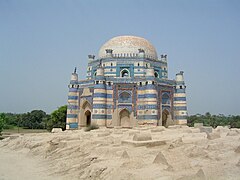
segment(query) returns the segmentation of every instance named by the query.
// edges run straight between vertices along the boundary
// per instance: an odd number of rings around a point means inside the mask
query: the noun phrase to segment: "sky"
[[[192,114],[209,112],[215,114],[235,115],[240,114],[240,0],[234,0],[116,0],[33,0],[0,0],[0,112],[24,113],[36,109],[41,109],[49,113],[61,106],[67,104],[68,86],[71,74],[76,65],[80,79],[85,79],[88,61],[87,54],[94,54],[98,57],[98,51],[105,42],[115,36],[124,35],[133,35],[142,37],[150,41],[155,47],[159,55],[168,54],[168,62],[169,78],[174,79],[176,74],[183,69],[187,88],[188,114]]]

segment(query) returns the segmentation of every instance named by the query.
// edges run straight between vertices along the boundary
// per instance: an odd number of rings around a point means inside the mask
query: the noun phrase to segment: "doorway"
[[[167,127],[167,121],[169,113],[166,109],[162,112],[162,126]]]
[[[120,112],[120,125],[123,127],[130,127],[130,114],[128,110],[124,109]]]
[[[90,126],[91,124],[91,113],[88,109],[85,113],[86,123],[87,126]]]

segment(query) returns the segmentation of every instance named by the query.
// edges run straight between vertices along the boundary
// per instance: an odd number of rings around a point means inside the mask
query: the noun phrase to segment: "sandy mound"
[[[129,129],[110,129],[102,128],[88,132],[81,130],[60,132],[56,133],[26,134],[13,139],[9,138],[0,141],[0,168],[0,176],[6,179],[14,179],[11,169],[14,168],[16,172],[24,172],[34,179],[37,179],[32,172],[39,177],[47,177],[44,179],[54,179],[57,175],[58,179],[151,179],[238,179],[240,176],[239,165],[240,167],[240,160],[238,156],[240,149],[239,144],[240,134],[237,129],[232,130],[224,127],[219,127],[207,135],[206,132],[200,132],[199,128],[191,128],[184,126],[173,126],[170,128],[154,127],[145,127]],[[124,141],[133,141],[138,143],[149,142],[165,142],[157,146],[142,146],[136,147],[121,143]],[[17,163],[21,166],[9,165],[9,167],[4,166],[14,153],[21,154],[22,159],[16,159]],[[29,162],[28,157],[39,166],[39,171],[34,164],[30,172],[24,169]],[[25,177],[19,179],[32,179]],[[15,179],[21,176],[16,175]]]

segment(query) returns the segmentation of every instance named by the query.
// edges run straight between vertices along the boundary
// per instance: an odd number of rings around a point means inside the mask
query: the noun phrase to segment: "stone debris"
[[[155,140],[141,141],[125,140],[124,140],[120,143],[123,145],[129,145],[135,147],[145,146],[148,147],[152,147],[164,145],[166,144],[166,141],[162,140]]]
[[[240,167],[240,159],[236,165],[238,167]]]
[[[216,130],[222,133],[224,132],[228,132],[229,131],[229,127],[227,126],[222,127],[224,126],[217,126],[215,130]]]
[[[240,177],[240,133],[236,136],[225,136],[229,131],[237,132],[237,130],[218,127],[219,131],[214,128],[213,133],[200,133],[200,128],[194,128],[182,127],[174,129],[156,128],[145,127],[150,130],[144,132],[139,129],[101,129],[85,132],[84,130],[72,131],[64,131],[61,133],[44,133],[24,134],[23,136],[13,139],[7,138],[0,141],[0,174],[4,173],[18,174],[11,172],[16,168],[16,172],[25,170],[21,167],[24,167],[30,163],[25,157],[29,157],[37,162],[44,169],[39,173],[40,177],[45,174],[56,175],[63,179],[163,179],[207,179],[231,179],[236,177]],[[155,129],[164,129],[164,131],[159,132],[151,132]],[[11,167],[3,166],[9,162],[12,162]],[[195,133],[184,133],[188,129]],[[15,152],[13,161],[9,161]],[[13,178],[3,177],[6,179],[16,179],[19,177]],[[22,165],[15,166],[15,162]],[[137,140],[132,140],[134,135]],[[48,180],[54,178],[44,178]],[[130,174],[125,176],[128,172]]]
[[[112,133],[108,132],[106,132],[98,134],[98,137],[103,137],[108,136]]]
[[[198,128],[203,127],[203,123],[194,123],[194,128]]]
[[[206,180],[207,179],[202,169],[198,170],[199,171],[195,174],[190,176],[186,176],[176,179],[179,180]]]
[[[221,138],[220,134],[217,132],[213,132],[215,133],[207,133],[207,139],[212,140],[219,138]]]
[[[193,179],[197,179],[202,180],[206,179],[206,177],[203,170],[201,169],[199,170],[198,171],[193,177]]]
[[[121,158],[128,159],[130,158],[126,150],[125,150],[122,155]]]
[[[240,153],[240,144],[235,150],[234,152],[239,153]]]
[[[138,133],[140,134],[135,134],[133,137],[133,141],[151,141],[152,139],[152,137],[150,133]]]
[[[238,134],[238,132],[236,131],[231,131],[227,133],[227,136],[237,136]]]
[[[165,127],[157,127],[159,128],[152,129],[151,132],[160,132],[165,131]]]
[[[165,157],[162,153],[163,152],[159,152],[155,158],[153,162],[155,164],[161,164],[169,166],[169,165]]]
[[[141,132],[139,131],[130,131],[129,134],[129,136],[134,136],[135,134],[139,134]]]
[[[202,126],[204,127],[200,127],[200,132],[212,133],[212,127],[208,127]]]
[[[168,125],[168,129],[178,129],[182,127],[178,125],[170,125],[169,127]]]
[[[53,133],[58,133],[62,132],[62,128],[54,128],[50,131]]]

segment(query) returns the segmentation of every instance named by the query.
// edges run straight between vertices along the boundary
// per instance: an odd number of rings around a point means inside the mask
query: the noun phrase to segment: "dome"
[[[113,38],[108,41],[100,48],[99,53],[99,58],[103,58],[106,57],[106,49],[111,49],[113,50],[112,54],[114,55],[112,56],[125,56],[130,57],[135,56],[139,53],[139,49],[143,49],[145,52],[145,57],[151,58],[153,59],[157,59],[157,55],[156,51],[154,47],[150,42],[143,38],[134,36],[118,36]]]

